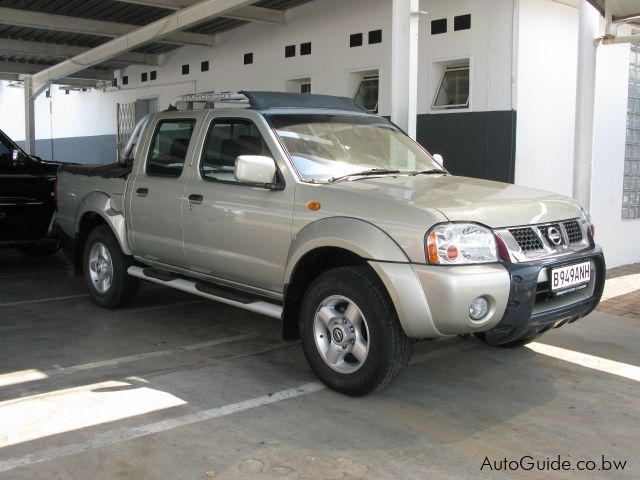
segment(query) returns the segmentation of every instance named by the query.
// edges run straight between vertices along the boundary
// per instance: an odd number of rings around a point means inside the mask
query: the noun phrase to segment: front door
[[[284,270],[290,244],[294,185],[288,185],[282,190],[271,190],[238,183],[234,176],[235,159],[240,155],[264,155],[273,158],[272,151],[266,138],[267,127],[259,125],[259,119],[252,120],[247,118],[218,116],[210,122],[198,167],[193,169],[185,197],[192,199],[183,204],[183,226],[187,266],[192,270],[232,282],[282,294]]]
[[[134,254],[142,258],[168,265],[180,267],[184,266],[184,256],[181,219],[183,198],[189,170],[186,162],[196,138],[194,134],[197,119],[188,117],[178,118],[174,117],[160,118],[152,127],[154,132],[151,142],[139,158],[146,153],[146,158],[138,167],[137,175],[128,194],[131,207],[131,235],[133,243]]]

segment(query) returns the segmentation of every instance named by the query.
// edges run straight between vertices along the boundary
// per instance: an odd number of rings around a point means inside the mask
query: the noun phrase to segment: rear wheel
[[[127,270],[133,263],[133,258],[124,254],[110,229],[106,226],[100,226],[91,231],[85,243],[83,268],[85,281],[95,302],[106,308],[116,308],[128,304],[137,291],[139,280],[127,274]]]
[[[305,294],[301,309],[301,337],[305,355],[312,369],[323,383],[336,390],[349,395],[362,395],[384,388],[410,360],[411,343],[402,330],[392,304],[379,280],[364,267],[350,267],[331,270],[320,275],[310,286]]]

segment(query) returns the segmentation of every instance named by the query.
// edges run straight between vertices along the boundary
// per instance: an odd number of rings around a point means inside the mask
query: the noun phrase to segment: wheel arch
[[[81,201],[77,211],[73,256],[74,270],[75,274],[83,274],[82,258],[85,244],[88,236],[91,231],[98,226],[104,225],[108,226],[116,239],[122,251],[126,255],[132,255],[126,236],[126,226],[124,216],[121,212],[114,210],[110,196],[102,192],[93,192],[86,197]]]
[[[367,261],[372,260],[408,263],[409,260],[398,244],[381,229],[372,224],[362,220],[345,217],[332,217],[314,222],[303,228],[294,238],[290,249],[285,272],[284,304],[283,309],[283,339],[294,340],[299,338],[298,326],[300,305],[306,289],[317,276],[330,269],[349,266],[365,266],[384,285],[379,276]]]

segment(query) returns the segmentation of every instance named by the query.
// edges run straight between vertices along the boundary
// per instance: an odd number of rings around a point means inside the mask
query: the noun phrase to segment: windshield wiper
[[[360,176],[364,176],[384,174],[396,174],[401,172],[398,170],[394,170],[379,168],[375,168],[367,170],[348,174],[332,178],[327,181],[332,182],[341,180],[349,177]]]
[[[431,169],[430,169],[418,171],[414,171],[409,174],[413,176],[421,174],[427,174],[425,175],[434,174],[445,174],[449,173],[442,169],[435,168]]]

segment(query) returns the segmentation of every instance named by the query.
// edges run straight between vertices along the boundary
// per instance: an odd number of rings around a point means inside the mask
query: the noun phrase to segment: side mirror
[[[433,157],[439,164],[444,165],[444,160],[442,155],[438,153],[436,154],[434,154]]]
[[[238,182],[264,185],[268,187],[272,186],[274,182],[276,171],[276,166],[273,158],[267,156],[249,155],[241,155],[236,158],[234,170],[234,176]]]
[[[22,167],[26,165],[27,163],[27,159],[23,153],[19,150],[17,149],[13,149],[12,152],[12,161],[14,166],[17,167]]]

